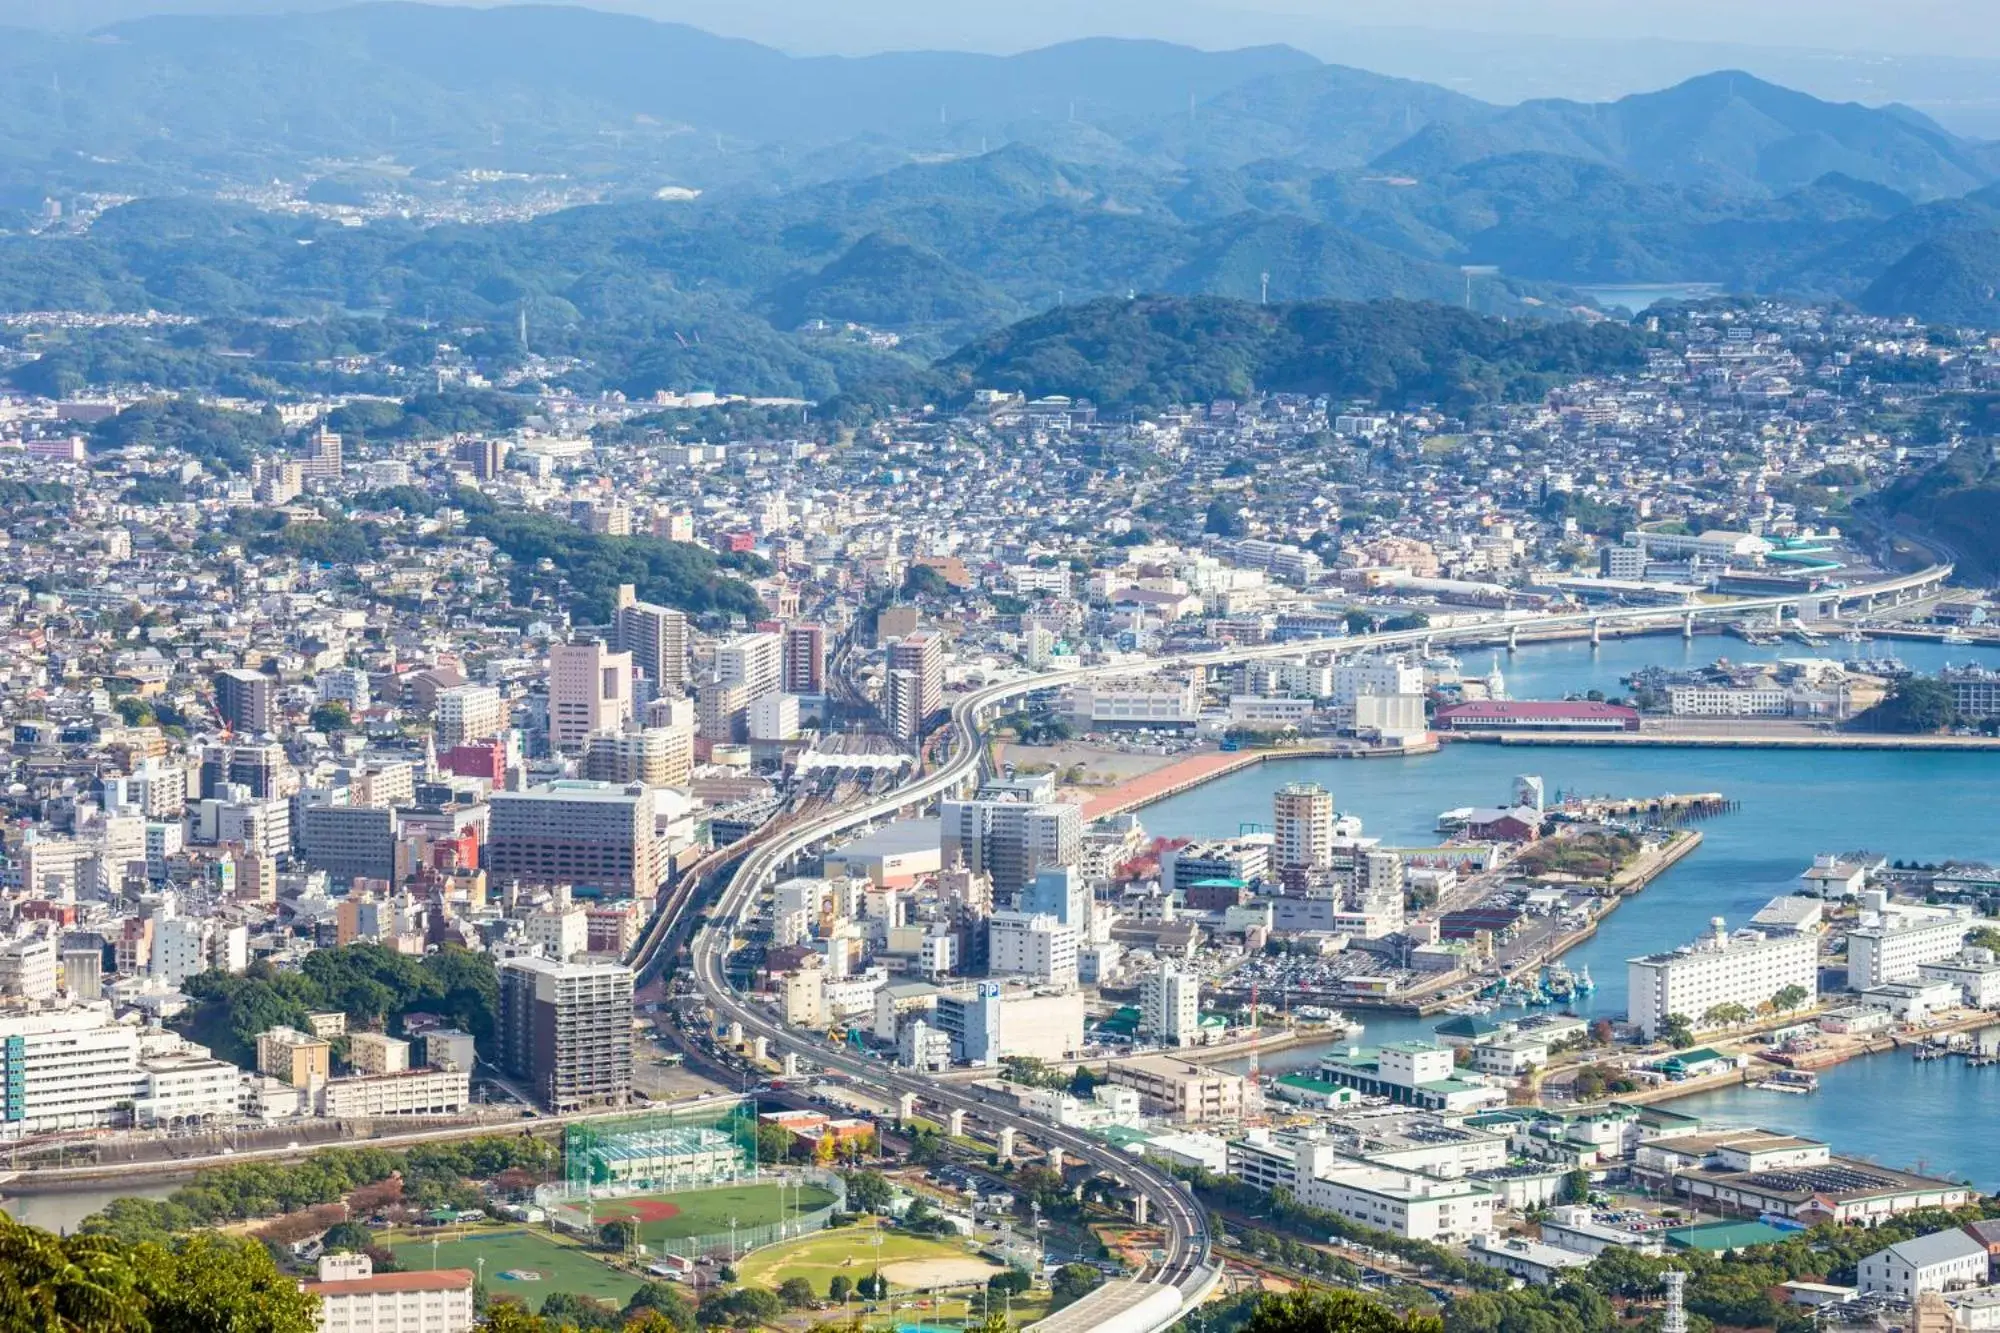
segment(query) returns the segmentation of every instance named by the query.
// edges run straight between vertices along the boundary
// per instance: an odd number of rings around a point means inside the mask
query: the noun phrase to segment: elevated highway
[[[742,995],[729,983],[724,964],[732,941],[764,890],[795,858],[850,830],[960,791],[979,774],[985,755],[981,724],[988,711],[1024,696],[1096,678],[1132,674],[1131,665],[1117,665],[1023,676],[973,690],[953,702],[948,723],[949,758],[883,796],[795,823],[762,839],[744,858],[724,886],[708,920],[694,931],[691,948],[692,978],[720,1018],[741,1024],[747,1036],[764,1036],[774,1052],[802,1055],[888,1092],[945,1112],[960,1111],[1091,1164],[1130,1192],[1136,1210],[1165,1232],[1161,1256],[1140,1277],[1177,1293],[1178,1305],[1139,1333],[1165,1328],[1214,1289],[1221,1271],[1211,1263],[1209,1225],[1203,1206],[1177,1182],[1151,1166],[1071,1129],[1030,1120],[991,1094],[918,1075],[835,1047],[818,1035],[791,1029],[769,1008]],[[1605,627],[1679,623],[1690,632],[1699,619],[1732,619],[1761,612],[1798,614],[1810,602],[1821,616],[1847,605],[1909,600],[1943,585],[1953,571],[1948,564],[1872,584],[1690,606],[1620,607],[1551,615],[1493,616],[1455,626],[1264,644],[1173,656],[1148,663],[1153,670],[1218,667],[1271,658],[1428,645],[1506,643],[1517,630],[1586,629],[1595,634]],[[680,934],[695,896],[692,886],[669,897],[630,960],[644,973],[663,961],[662,944]]]

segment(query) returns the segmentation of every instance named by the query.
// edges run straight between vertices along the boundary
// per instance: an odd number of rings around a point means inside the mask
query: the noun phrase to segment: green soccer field
[[[436,1247],[434,1263],[431,1241],[419,1238],[393,1240],[392,1247],[398,1262],[405,1270],[420,1271],[435,1268],[461,1268],[479,1272],[482,1258],[485,1285],[490,1295],[517,1298],[535,1310],[549,1293],[565,1292],[606,1300],[621,1306],[641,1284],[639,1279],[606,1266],[587,1251],[524,1229],[482,1229],[450,1230]],[[529,1280],[504,1276],[508,1271],[539,1272],[540,1278]]]
[[[592,1214],[598,1224],[620,1217],[637,1221],[641,1243],[729,1234],[733,1217],[739,1230],[765,1226],[826,1207],[835,1201],[833,1192],[811,1184],[798,1191],[775,1183],[745,1183],[696,1191],[594,1201]]]

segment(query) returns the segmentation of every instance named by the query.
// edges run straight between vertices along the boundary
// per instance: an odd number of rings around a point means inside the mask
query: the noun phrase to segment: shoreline
[[[1743,736],[1631,732],[1538,733],[1510,731],[1478,733],[1439,733],[1446,744],[1479,744],[1515,747],[1580,748],[1664,748],[1770,750],[1920,751],[1941,752],[2000,752],[2000,737],[1854,734],[1748,735]]]
[[[1082,817],[1086,822],[1126,814],[1185,793],[1206,784],[1274,760],[1363,760],[1419,757],[1438,753],[1441,747],[1435,733],[1426,733],[1425,739],[1398,746],[1372,746],[1338,743],[1234,751],[1205,750],[1119,784],[1082,803]]]

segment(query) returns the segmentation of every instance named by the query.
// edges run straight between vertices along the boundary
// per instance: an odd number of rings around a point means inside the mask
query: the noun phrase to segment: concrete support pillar
[[[1423,640],[1423,651],[1426,656],[1431,656],[1434,652],[1434,640],[1428,637]]]
[[[917,1096],[913,1093],[904,1093],[899,1097],[897,1105],[897,1123],[899,1127],[908,1125],[914,1117]]]
[[[999,1130],[997,1147],[998,1155],[1002,1162],[1012,1160],[1014,1153],[1016,1131],[1011,1127],[1003,1127]]]
[[[752,1055],[755,1060],[761,1062],[769,1059],[769,1038],[760,1034],[752,1040]]]
[[[1695,615],[1691,612],[1683,617],[1682,637],[1687,640],[1692,640],[1695,636]]]
[[[783,1059],[783,1073],[786,1078],[794,1078],[799,1076],[799,1058],[795,1052],[787,1052]]]
[[[1146,1225],[1149,1220],[1148,1198],[1142,1194],[1134,1197],[1133,1206],[1133,1213],[1135,1224],[1142,1226]]]
[[[1047,1150],[1047,1165],[1049,1169],[1060,1174],[1064,1167],[1064,1153],[1060,1147],[1052,1147]]]
[[[733,1021],[728,1024],[726,1031],[727,1042],[731,1047],[741,1046],[744,1038],[744,1030],[741,1022]]]
[[[948,1115],[948,1128],[949,1136],[955,1138],[963,1138],[965,1130],[966,1111],[962,1109],[953,1109]]]
[[[1590,622],[1590,643],[1594,648],[1602,644],[1602,623],[1600,618],[1593,618]]]
[[[1510,654],[1516,652],[1519,647],[1519,626],[1514,626],[1509,629],[1507,641],[1507,649]]]

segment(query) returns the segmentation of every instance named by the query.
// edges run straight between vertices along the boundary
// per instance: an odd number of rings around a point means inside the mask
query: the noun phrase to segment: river
[[[1449,745],[1436,755],[1396,761],[1297,760],[1255,766],[1139,812],[1153,836],[1230,837],[1247,824],[1269,825],[1271,792],[1288,781],[1315,781],[1331,789],[1341,810],[1361,816],[1368,833],[1396,845],[1430,845],[1437,813],[1452,807],[1503,802],[1519,772],[1539,773],[1550,791],[1634,795],[1717,790],[1741,804],[1738,812],[1702,823],[1704,845],[1606,918],[1597,936],[1568,955],[1570,966],[1589,965],[1598,990],[1575,1007],[1585,1015],[1623,1016],[1626,1002],[1625,959],[1688,942],[1714,915],[1740,926],[1771,898],[1790,892],[1816,852],[1875,851],[1893,859],[2000,858],[2000,754],[1958,752],[1569,748],[1508,749],[1487,745]],[[2000,1094],[2000,1068],[1970,1069],[1955,1060],[1916,1065],[1905,1056],[1890,1053],[1825,1070],[1819,1094],[1803,1097],[1738,1089],[1675,1102],[1674,1106],[1728,1123],[1753,1123],[1828,1139],[1838,1150],[1969,1177],[1988,1189],[2000,1188],[2000,1137],[1975,1132],[1990,1098]],[[1733,639],[1652,636],[1604,643],[1533,646],[1497,659],[1516,698],[1556,698],[1593,688],[1616,694],[1623,676],[1646,664],[1697,665],[1725,655],[1739,661],[1803,655],[1801,646],[1758,649]],[[1898,656],[1917,670],[1933,670],[1947,660],[2000,666],[2000,651],[1915,643],[1884,643],[1851,651]],[[1427,1035],[1437,1021],[1363,1013],[1367,1044]],[[1299,1047],[1264,1058],[1267,1072],[1311,1065],[1325,1047]],[[1488,658],[1467,654],[1466,674],[1484,673]]]

